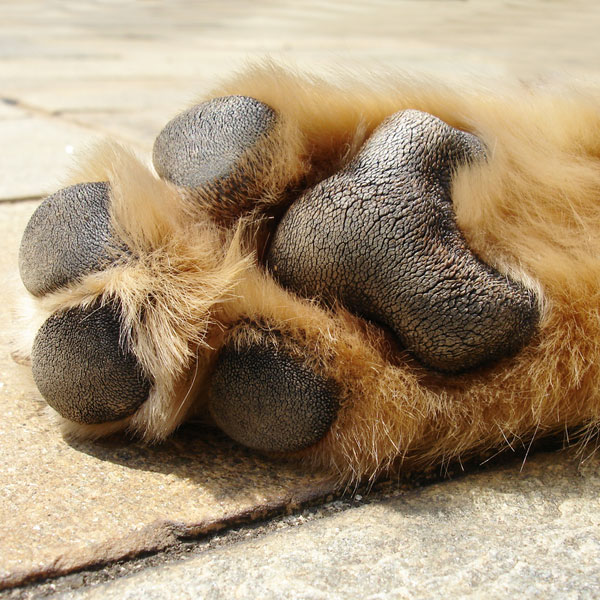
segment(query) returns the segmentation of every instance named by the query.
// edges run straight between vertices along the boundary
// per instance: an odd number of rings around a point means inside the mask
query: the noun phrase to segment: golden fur
[[[329,433],[317,444],[293,456],[336,473],[341,482],[371,478],[393,469],[414,470],[433,463],[454,460],[577,427],[589,438],[600,424],[600,98],[597,92],[560,89],[461,90],[400,78],[378,81],[352,80],[334,85],[269,66],[255,68],[221,86],[210,97],[232,94],[249,95],[270,105],[280,115],[279,130],[249,157],[244,168],[257,180],[249,201],[221,202],[217,211],[209,190],[194,196],[160,180],[133,155],[116,145],[101,149],[74,175],[73,182],[109,180],[113,189],[112,223],[137,258],[122,257],[109,268],[35,302],[38,314],[117,297],[123,306],[124,336],[155,383],[150,399],[131,417],[105,425],[64,424],[71,433],[94,437],[124,428],[151,441],[163,439],[188,417],[205,412],[205,389],[218,349],[230,335],[243,345],[253,333],[244,323],[258,323],[267,336],[270,329],[282,331],[290,352],[340,385],[342,402],[339,415]],[[282,290],[256,261],[264,217],[289,203],[299,189],[319,181],[346,163],[385,116],[406,108],[420,109],[479,136],[488,148],[488,162],[460,169],[453,180],[453,201],[459,225],[473,251],[489,264],[538,291],[543,315],[536,337],[515,356],[461,376],[439,375],[424,368],[395,346],[385,332],[339,308],[331,310]],[[36,330],[42,318],[27,316]]]

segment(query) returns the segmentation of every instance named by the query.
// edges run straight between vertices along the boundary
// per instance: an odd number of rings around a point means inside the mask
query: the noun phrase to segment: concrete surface
[[[517,465],[425,489],[310,522],[296,521],[297,529],[276,533],[268,523],[263,534],[199,554],[188,563],[168,565],[179,539],[255,518],[262,518],[326,494],[330,488],[321,476],[262,460],[207,431],[188,428],[162,447],[148,449],[122,440],[98,444],[69,444],[59,435],[35,391],[8,357],[8,338],[0,335],[0,585],[10,597],[36,597],[83,586],[76,594],[106,597],[185,597],[186,589],[208,597],[273,597],[295,598],[346,597],[531,597],[584,598],[598,596],[598,462],[591,457],[581,469],[574,453],[530,458],[521,475]],[[506,77],[530,81],[583,79],[599,82],[600,4],[592,0],[495,0],[257,1],[178,0],[125,3],[108,0],[0,2],[0,203],[0,226],[0,281],[15,271],[19,236],[36,202],[15,200],[40,197],[54,190],[70,165],[97,138],[108,135],[148,153],[156,133],[169,118],[211,87],[214,81],[251,61],[270,56],[322,74],[348,68],[383,72],[391,68],[431,74],[455,82]],[[87,587],[91,572],[118,578],[97,590]],[[119,581],[119,560],[128,558],[140,574]],[[150,551],[155,558],[152,567],[135,558]],[[84,569],[76,587],[64,574]],[[42,588],[32,581],[45,576],[54,578]],[[6,302],[0,302],[0,318],[8,320]],[[150,591],[151,585],[166,585],[163,591]]]
[[[299,525],[292,520],[279,531],[217,549],[203,551],[193,558],[146,570],[112,583],[71,591],[58,591],[57,598],[79,600],[122,600],[172,598],[236,599],[241,600],[293,598],[306,600],[389,599],[501,598],[552,599],[598,598],[600,590],[600,460],[590,460],[583,466],[573,452],[535,456],[519,474],[517,465],[430,486]]]
[[[98,134],[79,126],[36,114],[32,111],[8,105],[4,103],[4,111],[0,116],[0,138],[5,149],[0,172],[0,189],[2,193],[2,199],[16,200],[40,196],[60,187],[60,177],[64,175],[73,160],[73,156],[99,138]],[[8,152],[9,148],[15,149],[17,152]]]

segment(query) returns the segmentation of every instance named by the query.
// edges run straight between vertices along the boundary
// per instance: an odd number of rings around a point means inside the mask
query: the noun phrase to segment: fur
[[[397,77],[375,82],[364,77],[333,84],[268,65],[254,68],[222,85],[210,97],[240,93],[265,102],[280,114],[279,130],[247,160],[246,169],[257,182],[252,201],[215,204],[211,192],[188,194],[161,180],[128,151],[113,144],[100,149],[75,173],[71,182],[110,181],[113,190],[112,223],[133,252],[109,268],[35,302],[20,354],[25,356],[42,317],[58,309],[117,298],[123,308],[123,336],[155,383],[149,399],[131,418],[103,425],[64,424],[69,433],[93,438],[124,429],[153,442],[167,437],[182,421],[205,413],[205,389],[218,349],[229,335],[246,344],[247,321],[288,334],[296,342],[287,349],[320,373],[337,381],[341,391],[341,409],[332,429],[319,443],[290,457],[334,472],[343,484],[402,469],[405,473],[443,462],[458,460],[574,428],[587,440],[595,434],[600,421],[600,95],[594,90],[512,88],[501,92],[478,89],[463,90]],[[419,109],[480,137],[490,152],[486,163],[461,169],[454,175],[452,195],[457,221],[471,248],[488,264],[537,290],[543,315],[535,338],[515,356],[461,376],[439,375],[424,368],[396,346],[385,332],[338,307],[330,310],[289,293],[277,285],[256,259],[271,216],[284,209],[302,189],[330,175],[351,159],[376,126],[388,115],[406,108]]]

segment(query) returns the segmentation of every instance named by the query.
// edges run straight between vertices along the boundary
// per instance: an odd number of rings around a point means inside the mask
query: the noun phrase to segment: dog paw
[[[461,372],[517,352],[532,336],[539,317],[534,293],[486,265],[469,248],[457,226],[451,198],[452,175],[462,165],[485,160],[485,149],[475,136],[453,128],[433,116],[414,110],[401,111],[385,120],[341,170],[312,187],[301,189],[290,202],[290,191],[301,178],[297,140],[286,147],[286,121],[268,105],[243,95],[208,100],[172,120],[157,138],[152,155],[161,193],[176,200],[148,211],[140,201],[130,207],[127,226],[115,221],[120,213],[112,210],[114,190],[119,189],[119,207],[127,202],[120,180],[76,184],[48,197],[35,212],[23,235],[19,263],[23,285],[38,300],[55,299],[51,313],[37,332],[32,348],[32,372],[43,398],[67,420],[86,426],[137,418],[137,430],[169,433],[188,413],[180,407],[195,404],[209,411],[218,426],[240,443],[265,452],[294,452],[314,445],[325,437],[338,417],[344,395],[331,366],[344,353],[336,349],[322,362],[316,349],[321,342],[308,345],[282,327],[289,321],[331,319],[332,326],[313,330],[332,345],[346,338],[349,357],[361,343],[349,333],[331,334],[336,326],[341,332],[348,322],[337,314],[337,305],[389,332],[427,368],[445,372]],[[275,226],[264,265],[251,264],[259,249],[235,241],[236,220],[250,212],[258,223],[264,218],[262,199],[290,208]],[[136,228],[135,210],[148,230],[164,231],[149,244],[130,248],[118,232]],[[77,295],[86,278],[117,266],[122,269],[122,277],[95,284],[94,293]],[[273,323],[269,331],[241,323],[264,321]],[[259,287],[260,281],[272,291],[271,299]],[[155,404],[140,416],[152,397]],[[160,228],[167,216],[172,226]],[[190,199],[198,205],[190,213]]]

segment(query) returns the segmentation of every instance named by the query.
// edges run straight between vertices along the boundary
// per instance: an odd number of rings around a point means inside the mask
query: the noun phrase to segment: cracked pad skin
[[[390,82],[375,86],[355,82],[347,89],[277,70],[257,69],[233,81],[199,105],[173,120],[155,143],[155,176],[121,149],[95,155],[74,185],[118,191],[118,197],[89,218],[118,225],[119,240],[110,227],[98,226],[98,252],[92,238],[83,239],[83,268],[58,265],[68,275],[31,288],[41,329],[32,356],[37,380],[62,388],[60,401],[48,399],[63,416],[66,431],[93,437],[126,430],[153,442],[165,438],[186,420],[207,411],[230,436],[259,451],[295,457],[335,473],[342,484],[397,470],[413,471],[436,462],[458,460],[537,435],[600,423],[600,406],[593,391],[600,388],[600,353],[594,354],[593,344],[600,336],[596,315],[597,212],[597,106],[534,97],[513,101]],[[67,385],[52,384],[55,371],[70,369],[52,362],[70,345],[73,363],[113,361],[107,372],[116,373],[121,363],[132,366],[122,381],[138,385],[130,403],[118,397],[127,384],[99,383],[86,392],[85,368]],[[111,313],[94,326],[110,347],[105,350],[83,331],[96,306],[111,306]],[[39,236],[28,233],[23,243],[35,267]],[[501,265],[502,276],[489,265]]]
[[[459,372],[517,351],[531,336],[539,319],[534,294],[496,272],[473,255],[455,223],[450,193],[451,173],[464,162],[484,159],[485,153],[476,137],[450,127],[435,117],[416,111],[406,111],[388,118],[368,140],[356,158],[342,171],[324,181],[293,203],[278,227],[268,255],[268,265],[283,286],[308,297],[339,299],[350,309],[391,329],[400,341],[425,364],[440,371]]]

